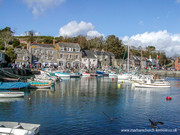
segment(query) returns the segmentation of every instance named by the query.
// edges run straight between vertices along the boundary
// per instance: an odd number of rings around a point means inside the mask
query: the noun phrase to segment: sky
[[[155,46],[156,49],[165,51],[168,56],[172,56],[175,54],[180,54],[180,0],[0,0],[0,30],[7,26],[12,28],[11,29],[15,31],[15,35],[24,35],[28,31],[32,30],[36,32],[36,35],[53,36],[66,36],[73,37],[78,35],[82,35],[93,38],[102,36],[105,38],[109,35],[114,35],[123,41],[124,44],[129,44],[137,47],[140,46],[146,47],[149,45]]]

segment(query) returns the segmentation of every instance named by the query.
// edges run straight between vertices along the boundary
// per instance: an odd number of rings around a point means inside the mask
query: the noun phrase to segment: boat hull
[[[0,92],[0,98],[10,98],[23,97],[24,96],[24,92]]]

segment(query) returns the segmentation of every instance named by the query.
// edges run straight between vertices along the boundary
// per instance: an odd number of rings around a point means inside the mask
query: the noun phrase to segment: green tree
[[[7,48],[6,52],[5,52],[8,57],[8,62],[14,62],[16,58],[16,55],[13,48],[12,47],[8,47],[10,48]]]
[[[118,39],[120,38],[113,36],[115,35],[111,35],[107,37],[106,41],[106,45],[104,49],[111,52],[115,55],[116,58],[122,58],[124,53],[125,48],[124,48],[121,40]]]
[[[13,30],[12,32],[10,27],[6,27],[6,28],[0,30],[0,39],[4,44],[4,48],[7,49],[8,45],[9,42],[12,41],[13,37],[13,32],[14,34]]]
[[[14,39],[12,46],[13,44],[14,49],[15,48],[20,45],[20,41],[16,39],[15,41]]]

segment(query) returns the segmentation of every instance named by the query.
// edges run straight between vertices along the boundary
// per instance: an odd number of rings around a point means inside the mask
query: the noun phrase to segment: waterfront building
[[[177,59],[176,57],[175,64],[175,69],[179,71],[180,71],[180,57],[178,57]]]
[[[31,60],[32,64],[37,64],[45,66],[55,65],[59,65],[57,63],[57,50],[55,46],[56,45],[50,44],[43,44],[31,43],[28,48],[30,54],[31,52],[32,56]]]
[[[82,67],[86,67],[88,69],[93,68],[97,68],[98,60],[96,56],[95,55],[94,51],[92,50],[82,50],[82,62],[81,60],[82,64]]]
[[[98,67],[101,67],[99,68],[104,67],[111,66],[115,66],[115,55],[114,54],[110,52],[106,52],[103,50],[101,51],[95,51],[95,54],[98,60]]]
[[[72,43],[58,42],[60,43],[56,43],[56,49],[58,50],[57,53],[57,62],[60,67],[65,68],[69,68],[73,67],[78,68],[81,66],[81,61],[82,55],[80,49],[80,45],[77,43]]]
[[[30,64],[31,62],[31,58],[32,56],[27,49],[16,48],[15,51],[15,52],[17,56],[16,61],[15,59],[15,64],[22,65],[26,64]]]

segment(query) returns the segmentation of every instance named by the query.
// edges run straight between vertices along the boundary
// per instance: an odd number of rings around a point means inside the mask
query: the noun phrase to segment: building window
[[[63,58],[63,54],[60,54],[60,58]]]
[[[61,51],[64,51],[64,48],[61,48]]]
[[[73,58],[72,57],[72,55],[68,54],[67,57],[69,59]]]
[[[79,52],[79,50],[80,49],[76,48],[76,52]]]
[[[96,60],[93,60],[94,63]]]
[[[76,55],[76,59],[80,58],[79,57],[79,55]]]
[[[48,54],[48,52],[50,51],[46,50],[46,54]]]

